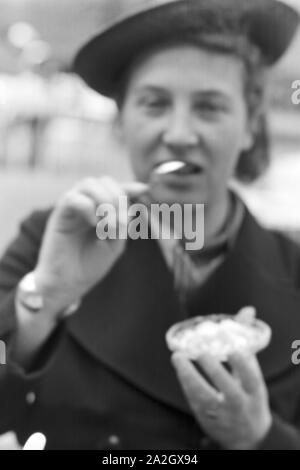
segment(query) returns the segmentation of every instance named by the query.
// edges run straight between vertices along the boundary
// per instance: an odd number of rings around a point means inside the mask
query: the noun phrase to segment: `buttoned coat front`
[[[165,342],[165,333],[171,325],[185,318],[175,291],[172,274],[165,262],[157,242],[153,240],[128,241],[126,250],[107,276],[86,295],[78,312],[63,322],[39,354],[31,368],[25,372],[8,359],[8,364],[0,366],[0,434],[10,430],[16,431],[22,443],[32,432],[41,431],[47,436],[47,448],[54,449],[191,449],[218,448],[203,432],[195,420],[185,400],[170,362],[170,355]],[[292,363],[292,343],[300,337],[300,252],[297,246],[279,234],[267,231],[259,226],[252,216],[247,212],[234,248],[223,263],[205,283],[189,300],[189,316],[216,313],[235,313],[245,305],[255,305],[259,317],[271,326],[273,334],[270,346],[258,356],[268,388],[273,418],[272,430],[261,444],[261,449],[300,449],[300,367]],[[12,339],[15,326],[14,299],[17,282],[35,266],[49,211],[35,213],[23,222],[19,235],[7,250],[0,264],[0,338],[9,343]]]

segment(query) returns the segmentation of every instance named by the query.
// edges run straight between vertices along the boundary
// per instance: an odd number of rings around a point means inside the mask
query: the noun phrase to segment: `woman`
[[[246,2],[239,0],[124,1],[129,13],[121,9],[77,55],[75,69],[91,87],[116,100],[118,107],[117,133],[128,153],[138,183],[124,187],[109,177],[91,178],[78,184],[60,200],[51,212],[36,212],[22,224],[20,235],[7,250],[0,265],[1,305],[1,336],[9,342],[9,364],[1,370],[0,398],[3,403],[0,432],[16,431],[21,443],[33,432],[42,431],[48,438],[48,448],[77,449],[141,449],[300,449],[300,371],[291,364],[291,345],[300,330],[299,250],[282,236],[266,231],[256,223],[243,204],[228,188],[233,174],[249,179],[249,163],[260,130],[265,70],[279,58],[287,48],[297,27],[298,17],[292,9],[272,0]],[[250,304],[273,329],[272,344],[258,358],[238,353],[229,358],[232,374],[212,357],[200,357],[199,362],[206,378],[181,354],[170,355],[165,344],[165,333],[172,324],[189,316],[219,312],[233,313]],[[205,249],[187,253],[183,243],[170,244],[152,240],[96,239],[96,207],[104,203],[116,204],[126,194],[147,203],[205,204]],[[194,171],[153,178],[157,165],[173,161],[183,162]],[[120,212],[118,223],[127,225],[127,213]]]

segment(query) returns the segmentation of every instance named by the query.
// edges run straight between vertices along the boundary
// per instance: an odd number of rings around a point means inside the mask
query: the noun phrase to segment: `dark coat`
[[[170,362],[170,354],[165,343],[165,332],[174,323],[184,319],[174,287],[172,276],[166,265],[157,242],[150,240],[128,241],[127,250],[105,279],[86,295],[78,312],[61,325],[39,355],[36,364],[26,374],[11,363],[0,367],[0,434],[14,429],[22,443],[32,432],[41,431],[48,437],[48,448],[77,449],[199,449],[217,446],[206,437],[196,423],[184,398]],[[190,300],[189,315],[203,315],[213,313],[235,313],[246,304],[256,306],[260,318],[272,326],[273,334],[271,345],[258,356],[268,388],[274,419],[272,430],[261,445],[261,449],[300,449],[300,384],[300,366],[293,365],[291,360],[293,340],[300,339],[300,253],[298,247],[280,235],[264,230],[247,213],[234,248],[226,260]],[[34,214],[22,224],[20,235],[11,245],[0,263],[0,338],[9,340],[14,330],[14,299],[15,287],[20,278],[35,266],[43,232],[49,212],[39,212]]]

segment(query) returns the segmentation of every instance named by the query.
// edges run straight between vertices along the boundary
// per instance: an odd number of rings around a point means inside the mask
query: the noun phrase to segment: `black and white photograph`
[[[300,0],[0,0],[0,450],[63,451],[97,451],[97,465],[181,464],[199,466],[204,451],[300,450]]]

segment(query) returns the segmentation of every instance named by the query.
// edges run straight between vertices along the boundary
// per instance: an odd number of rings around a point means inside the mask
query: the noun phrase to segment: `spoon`
[[[185,163],[181,161],[177,161],[173,160],[175,161],[171,161],[160,164],[159,166],[154,169],[153,173],[156,175],[164,175],[177,172],[185,167],[186,167],[186,163]]]

